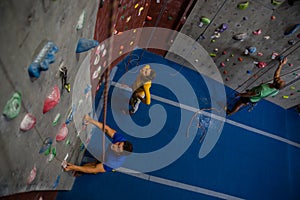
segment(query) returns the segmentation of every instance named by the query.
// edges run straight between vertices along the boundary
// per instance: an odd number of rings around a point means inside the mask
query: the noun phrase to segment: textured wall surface
[[[78,70],[87,54],[86,52],[76,56],[75,51],[79,37],[93,38],[96,16],[98,9],[98,1],[94,0],[86,1],[74,0],[76,1],[26,0],[21,2],[16,0],[2,0],[0,4],[0,19],[1,25],[0,36],[1,40],[0,55],[0,67],[1,91],[0,106],[2,110],[15,91],[21,92],[22,100],[20,112],[16,118],[9,120],[2,115],[0,121],[0,143],[1,147],[0,166],[0,196],[21,192],[35,190],[62,190],[71,189],[74,179],[71,174],[63,172],[61,166],[61,161],[69,154],[68,161],[75,162],[81,159],[81,142],[77,135],[73,120],[67,124],[68,135],[64,141],[56,142],[55,137],[62,125],[66,120],[72,105],[79,106],[72,101],[72,95],[84,91],[75,91],[73,87],[74,80]],[[27,71],[29,67],[47,41],[52,41],[58,46],[59,50],[55,55],[55,62],[49,65],[49,70],[41,72],[39,79],[31,80]],[[43,115],[43,108],[44,100],[56,84],[60,89],[60,101],[58,105]],[[48,137],[53,139],[52,149],[56,148],[56,156],[51,162],[49,156],[39,152],[43,142]],[[71,92],[69,93],[62,86],[58,71],[59,67],[62,61],[69,71],[67,81],[71,83]],[[25,132],[20,130],[20,124],[26,113],[32,113],[36,118],[36,124],[34,128]],[[85,20],[82,29],[76,30],[77,21],[84,10],[85,12]],[[27,180],[34,166],[36,169],[36,178],[28,185]],[[61,117],[57,125],[53,127],[52,122],[59,112]]]
[[[299,40],[300,28],[292,34],[285,36],[284,33],[292,27],[299,24],[300,16],[300,1],[295,1],[293,6],[289,5],[287,1],[278,1],[282,4],[278,5],[272,4],[270,0],[256,1],[257,0],[248,1],[249,5],[246,9],[242,10],[238,8],[238,4],[247,1],[225,0],[210,1],[198,0],[180,32],[189,36],[202,45],[209,54],[214,54],[212,58],[219,69],[219,73],[222,75],[224,83],[239,92],[243,91],[264,82],[270,81],[278,64],[278,60],[272,60],[271,57],[273,52],[283,55],[288,57],[288,64],[283,67],[282,74],[282,78],[287,82],[288,86],[280,91],[280,94],[273,98],[268,98],[268,100],[285,108],[290,108],[300,103],[300,59]],[[223,23],[227,23],[228,29],[221,33],[219,38],[212,38],[215,34],[215,30],[220,27]],[[166,56],[169,59],[190,66],[183,59],[175,55],[170,54]],[[246,33],[247,37],[242,41],[237,41],[231,38],[238,33]],[[245,48],[252,47],[256,47],[256,52],[250,55],[244,55]],[[210,18],[210,24],[204,24],[201,28],[199,25],[202,17]],[[265,68],[259,68],[253,63],[262,61],[268,64]],[[197,58],[205,67],[205,56]],[[256,35],[252,33],[260,29],[262,34]],[[212,74],[216,73],[208,68],[207,74]],[[289,45],[289,41],[295,43]],[[269,39],[265,38],[269,35]],[[224,63],[223,67],[220,63]]]

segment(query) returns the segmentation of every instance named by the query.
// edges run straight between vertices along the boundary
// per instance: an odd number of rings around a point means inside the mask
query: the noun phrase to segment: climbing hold
[[[230,61],[227,57],[226,61],[229,62]]]
[[[222,54],[225,55],[228,53],[225,51],[223,51]]]
[[[138,16],[140,16],[142,11],[145,9],[142,7],[140,7],[138,14]]]
[[[52,123],[53,126],[56,126],[61,117],[61,115],[59,112],[55,117]]]
[[[58,185],[60,181],[60,175],[58,175],[54,183],[53,184],[52,189],[55,189]]]
[[[288,63],[288,64],[291,68],[293,65],[292,63]]]
[[[273,52],[271,58],[271,59],[275,60],[273,59],[276,59],[279,54],[275,52]]]
[[[201,21],[202,23],[207,25],[208,24],[211,22],[209,18],[203,17],[202,16]]]
[[[53,42],[49,41],[44,46],[40,51],[39,53],[33,62],[29,65],[28,69],[28,73],[31,78],[39,78],[40,76],[40,72],[43,71],[47,71],[49,67],[49,64],[53,63],[55,61],[55,57],[54,54],[58,52],[58,48]]]
[[[252,72],[249,70],[247,70],[247,74],[251,74]]]
[[[213,43],[217,40],[212,39],[211,42],[212,43]]]
[[[147,16],[146,19],[147,21],[151,21],[152,19],[152,17],[151,16]]]
[[[283,96],[282,97],[282,98],[287,99],[290,97],[286,95],[285,95]]]
[[[35,164],[34,166],[30,172],[29,176],[27,178],[27,183],[28,185],[32,183],[36,176],[37,170]]]
[[[263,53],[262,52],[258,52],[257,55],[259,56],[263,56]]]
[[[31,115],[33,114],[27,113],[24,117],[20,125],[20,130],[25,131],[27,131],[33,128],[36,123],[36,119],[35,116]]]
[[[285,58],[283,57],[285,56],[281,55],[279,57],[278,55],[278,60],[281,61]]]
[[[256,47],[249,47],[248,49],[250,54],[251,54],[255,52],[256,52]]]
[[[240,57],[239,56],[238,61],[242,62],[244,60],[242,59],[244,58]]]
[[[276,5],[281,5],[283,3],[281,1],[273,0],[271,0],[272,5],[278,6]]]
[[[130,46],[132,46],[134,42],[132,40],[130,43]]]
[[[243,2],[238,4],[237,7],[238,9],[243,10],[247,8],[248,8],[249,4],[248,0],[247,2]]]
[[[47,96],[45,100],[44,99],[43,114],[44,114],[52,109],[59,103],[60,99],[60,92],[58,86],[54,86],[51,93]]]
[[[229,81],[229,78],[227,77],[224,79],[227,81]]]
[[[233,39],[237,40],[242,41],[247,38],[247,33],[240,33],[235,35],[234,34]]]
[[[46,151],[50,149],[53,141],[52,138],[48,137],[43,141],[43,143],[39,151],[40,154],[45,152]]]
[[[225,70],[224,69],[223,74],[228,74],[227,70]]]
[[[234,54],[231,54],[230,57],[234,57]]]
[[[127,16],[126,23],[128,23],[130,21],[131,17],[130,15],[128,18]]]
[[[293,86],[290,87],[291,90],[295,90],[295,87]]]
[[[288,36],[294,33],[300,28],[300,24],[296,24],[287,29],[284,33],[285,36]]]
[[[248,20],[248,17],[243,17],[243,20],[246,20],[244,21]]]
[[[296,42],[292,39],[293,40],[289,40],[288,43],[290,45],[294,45],[295,43]]]
[[[55,147],[53,148],[52,149],[48,159],[48,162],[52,161],[53,159],[56,155],[56,148]]]
[[[260,35],[262,32],[262,30],[260,29],[257,30],[252,32],[254,35]]]
[[[224,23],[220,25],[216,30],[217,32],[221,33],[225,31],[226,29],[227,31],[228,25]]]
[[[224,62],[221,62],[220,65],[221,67],[225,67],[226,66]]]
[[[218,52],[218,48],[216,48],[215,47],[214,52]]]
[[[78,30],[82,29],[84,24],[86,12],[84,11],[83,11],[80,16],[76,26],[76,30]]]
[[[73,120],[73,117],[76,111],[76,106],[73,104],[68,113],[67,118],[65,123],[68,124]]]
[[[258,62],[257,65],[258,68],[263,68],[267,66],[267,63],[263,62]]]
[[[17,117],[20,112],[21,106],[21,94],[19,92],[15,92],[12,96],[7,102],[3,110],[3,114],[6,118],[11,119]]]
[[[212,39],[216,38],[220,38],[221,34],[219,32],[215,32],[215,34],[211,36]]]
[[[271,20],[275,20],[276,18],[277,17],[273,15],[272,17],[271,15]]]
[[[124,49],[124,46],[122,44],[119,49],[122,50]]]
[[[208,54],[212,57],[216,57],[216,55],[217,54],[213,53]]]
[[[140,4],[135,4],[134,8],[136,9],[139,5]]]
[[[245,55],[248,55],[250,53],[251,54],[255,52],[256,52],[256,47],[250,47],[246,48],[246,50],[244,52]]]
[[[266,36],[268,35],[264,36],[264,39],[268,40],[269,38],[270,40],[270,36]]]
[[[200,20],[200,22],[198,26],[201,27],[205,24],[206,25],[210,23],[212,21],[210,19],[205,17],[201,17]]]
[[[99,42],[95,40],[84,38],[80,38],[77,44],[76,51],[76,53],[81,53],[89,50],[99,45]]]
[[[173,17],[172,16],[168,16],[168,19],[169,21],[173,19]]]
[[[63,141],[66,137],[68,134],[68,129],[65,123],[63,124],[62,125],[59,131],[56,136],[56,141],[60,142],[58,141]]]

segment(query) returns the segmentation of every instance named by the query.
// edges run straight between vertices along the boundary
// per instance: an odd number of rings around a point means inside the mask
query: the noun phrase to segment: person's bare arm
[[[274,79],[273,77],[274,81],[276,81],[280,79],[280,77],[281,71],[283,66],[287,63],[287,58],[286,57],[282,59],[279,64],[274,74]]]
[[[103,130],[103,123],[97,121],[93,119],[88,115],[85,115],[84,120],[96,126],[100,129]],[[115,130],[111,128],[107,125],[105,125],[105,127],[104,131],[109,137],[113,138],[113,137],[116,132]]]
[[[102,173],[106,172],[102,163],[97,164],[93,166],[94,165],[90,165],[80,166],[74,165],[70,163],[67,163],[67,166],[63,169],[66,171],[70,171],[72,170],[85,173]]]

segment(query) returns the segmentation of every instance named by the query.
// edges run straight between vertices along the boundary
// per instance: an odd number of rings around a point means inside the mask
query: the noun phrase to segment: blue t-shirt
[[[125,155],[121,155],[111,150],[110,144],[106,150],[105,157],[105,161],[103,165],[106,172],[114,171],[112,170],[116,168],[117,168],[121,166],[125,160],[126,156]],[[113,137],[112,139],[112,143],[114,144],[118,142],[125,142],[126,140],[122,134],[116,132]]]

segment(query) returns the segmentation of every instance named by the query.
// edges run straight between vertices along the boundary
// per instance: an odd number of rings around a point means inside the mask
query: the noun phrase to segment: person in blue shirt
[[[108,148],[105,154],[105,158],[104,162],[96,162],[88,163],[82,166],[75,165],[68,162],[64,168],[65,171],[70,171],[72,170],[76,172],[87,173],[92,173],[96,174],[99,173],[110,172],[117,168],[121,167],[127,155],[129,155],[133,150],[133,146],[130,142],[126,140],[122,134],[118,133],[107,125],[105,125],[105,129],[104,129],[107,136],[111,138],[112,142]],[[100,129],[103,130],[103,123],[97,121],[93,119],[89,116],[85,114],[84,120],[88,123],[90,123],[96,126]]]

